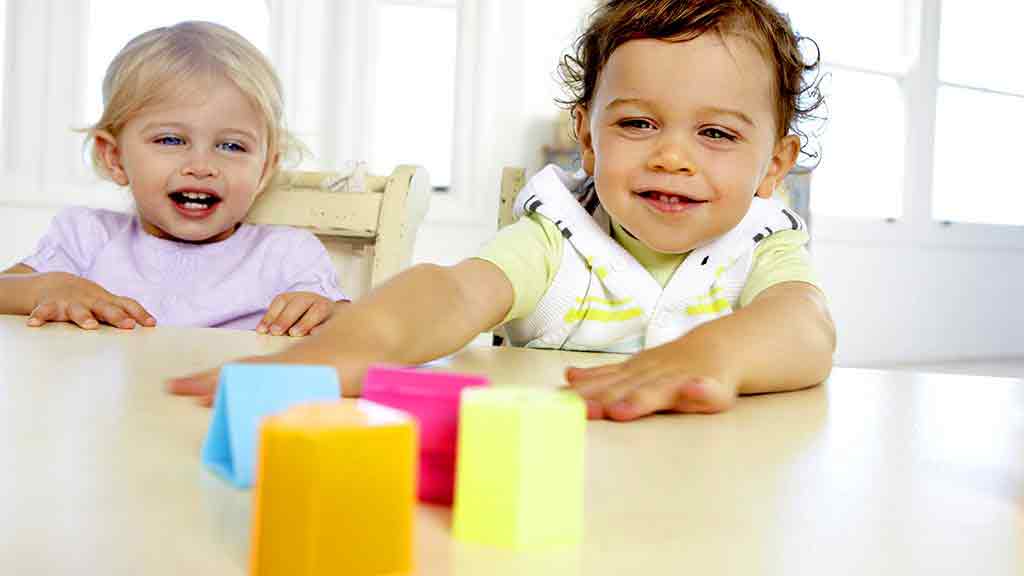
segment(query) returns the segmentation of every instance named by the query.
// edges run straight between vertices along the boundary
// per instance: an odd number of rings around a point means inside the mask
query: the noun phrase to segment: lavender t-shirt
[[[60,211],[33,254],[22,262],[39,272],[63,271],[89,279],[115,295],[135,298],[161,325],[254,329],[274,298],[283,292],[304,291],[318,293],[334,301],[347,299],[339,288],[335,270],[324,246],[308,231],[286,227],[242,224],[227,240],[209,244],[191,244],[156,238],[143,230],[137,216],[104,210],[75,207]]]

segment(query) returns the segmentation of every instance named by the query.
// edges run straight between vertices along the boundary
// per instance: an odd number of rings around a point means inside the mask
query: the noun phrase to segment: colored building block
[[[419,496],[421,501],[451,505],[453,497],[459,403],[460,396],[464,388],[486,386],[490,383],[485,376],[385,366],[373,366],[368,371],[364,379],[362,394],[363,398],[410,413],[418,420],[420,433]]]
[[[585,405],[576,394],[544,389],[497,387],[465,390],[461,402],[454,514],[454,537],[463,541],[519,550],[535,550],[577,544],[582,540],[583,525]]]
[[[202,463],[238,488],[248,488],[252,483],[259,422],[265,417],[301,403],[339,400],[341,392],[335,368],[324,366],[257,364],[229,364],[221,367],[211,422],[201,453]]]
[[[251,553],[251,573],[255,576],[300,576],[328,574],[356,576],[409,574],[412,570],[417,436],[415,420],[404,413],[366,401],[344,400],[337,403],[297,406],[266,420],[262,428],[259,472],[255,489]]]

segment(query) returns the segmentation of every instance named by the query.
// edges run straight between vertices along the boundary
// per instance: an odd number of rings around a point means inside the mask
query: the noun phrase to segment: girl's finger
[[[92,330],[98,328],[99,323],[88,308],[82,304],[77,302],[71,302],[67,308],[67,316],[71,321],[80,327],[87,330]]]
[[[133,318],[140,324],[146,326],[154,326],[156,322],[155,318],[150,314],[145,309],[139,302],[131,298],[123,297],[119,297],[114,301]]]
[[[46,302],[35,307],[31,312],[27,321],[27,324],[34,327],[42,325],[49,321],[60,321],[60,306],[55,302]]]
[[[304,336],[310,334],[315,327],[323,323],[330,315],[332,308],[331,304],[323,300],[316,302],[308,309],[294,326],[289,331],[289,336]]]
[[[295,324],[307,311],[310,308],[311,302],[303,298],[292,298],[281,312],[273,324],[270,329],[271,334],[276,335],[283,335],[289,333],[289,331]]]
[[[132,329],[136,326],[136,321],[128,315],[128,313],[119,306],[111,302],[103,301],[97,301],[93,306],[92,311],[97,318],[112,326],[123,329]]]
[[[280,314],[284,309],[288,303],[288,298],[282,294],[274,298],[265,314],[257,326],[256,331],[262,334],[270,333],[272,327]]]

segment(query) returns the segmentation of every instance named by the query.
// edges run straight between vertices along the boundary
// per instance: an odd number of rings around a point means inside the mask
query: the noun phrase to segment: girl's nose
[[[181,171],[182,175],[198,178],[213,178],[219,176],[219,169],[203,154],[193,154],[187,160],[183,166]]]

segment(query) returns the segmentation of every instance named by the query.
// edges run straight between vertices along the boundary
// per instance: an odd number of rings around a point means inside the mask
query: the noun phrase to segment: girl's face
[[[130,186],[144,230],[153,236],[192,243],[216,242],[230,237],[249,210],[268,172],[267,132],[263,116],[234,84],[225,78],[212,81],[194,81],[183,92],[188,97],[174,98],[134,116],[125,125],[115,141],[107,135],[97,135],[96,142],[109,172],[118,184]]]
[[[753,44],[741,38],[707,33],[685,43],[648,39],[632,40],[616,48],[601,73],[590,107],[577,110],[576,121],[584,168],[593,177],[602,205],[612,218],[651,249],[665,253],[683,253],[707,243],[735,227],[745,215],[755,195],[767,198],[792,166],[799,151],[799,140],[793,135],[777,140],[772,69]]]

